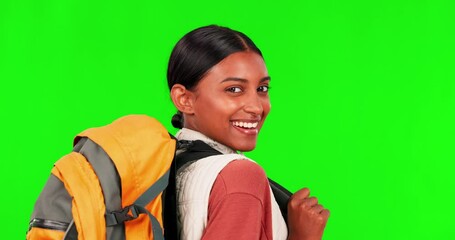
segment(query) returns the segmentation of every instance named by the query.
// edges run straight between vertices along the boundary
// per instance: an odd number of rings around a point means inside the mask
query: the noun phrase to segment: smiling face
[[[184,127],[201,132],[212,139],[236,150],[245,151],[250,151],[255,148],[258,134],[271,108],[268,92],[268,88],[270,80],[265,64],[261,56],[253,52],[237,52],[230,55],[209,70],[192,91],[188,91],[188,99],[192,107],[184,110]]]

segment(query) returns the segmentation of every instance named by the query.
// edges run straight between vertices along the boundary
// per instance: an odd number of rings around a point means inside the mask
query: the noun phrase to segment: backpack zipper
[[[30,223],[29,228],[29,230],[33,227],[48,229],[63,231],[66,231],[69,225],[69,223],[56,221],[51,220],[47,220],[38,218],[34,218]]]

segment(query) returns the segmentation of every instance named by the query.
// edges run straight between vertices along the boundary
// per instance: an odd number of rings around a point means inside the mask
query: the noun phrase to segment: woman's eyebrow
[[[231,77],[229,77],[221,81],[221,83],[229,81],[236,81],[244,83],[248,82],[248,80],[243,78]],[[269,76],[263,78],[259,81],[261,82],[268,81],[266,80],[271,81],[271,77]]]
[[[271,77],[269,76],[263,78],[259,81],[262,82],[267,81],[271,81]]]

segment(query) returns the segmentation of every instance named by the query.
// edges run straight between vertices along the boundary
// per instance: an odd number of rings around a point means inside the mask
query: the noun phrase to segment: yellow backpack
[[[130,115],[119,119],[106,126],[89,129],[76,136],[74,143],[74,150],[56,162],[51,175],[36,203],[31,219],[27,239],[83,239],[87,240],[104,239],[163,239],[162,198],[162,191],[167,187],[171,164],[174,158],[176,147],[176,141],[158,121],[145,115]]]

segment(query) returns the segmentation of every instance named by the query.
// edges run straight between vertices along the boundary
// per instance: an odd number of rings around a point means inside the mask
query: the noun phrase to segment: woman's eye
[[[270,88],[269,86],[260,86],[258,89],[259,92],[268,92]]]
[[[225,89],[229,92],[236,93],[238,93],[242,91],[241,88],[237,87],[232,87]]]

